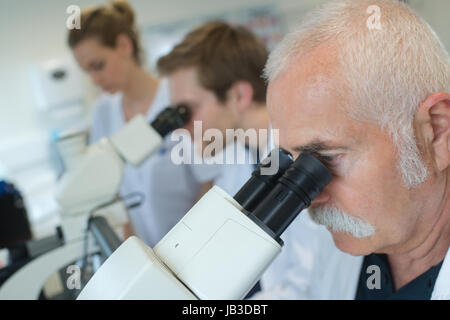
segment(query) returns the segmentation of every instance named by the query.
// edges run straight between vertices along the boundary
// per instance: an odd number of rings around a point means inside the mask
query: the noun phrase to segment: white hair
[[[295,57],[297,62],[301,56],[306,54],[323,44],[335,44],[338,73],[342,78],[342,83],[349,93],[348,102],[350,116],[358,120],[371,122],[377,124],[390,135],[398,151],[398,164],[405,186],[411,188],[425,181],[428,175],[427,168],[423,161],[414,135],[413,122],[415,113],[419,105],[431,94],[440,91],[450,92],[450,57],[437,36],[428,24],[424,21],[405,4],[394,0],[337,0],[329,3],[310,13],[295,30],[286,36],[271,54],[265,68],[265,76],[268,81],[272,81],[286,70]],[[374,6],[379,8],[380,28],[370,28],[368,24],[371,14],[367,9]]]
[[[368,222],[356,217],[349,214],[333,206],[327,206],[325,207],[321,206],[317,207],[311,207],[307,210],[312,220],[317,223],[325,226],[335,231],[347,233],[357,238],[364,238],[369,237],[375,234],[375,227]]]

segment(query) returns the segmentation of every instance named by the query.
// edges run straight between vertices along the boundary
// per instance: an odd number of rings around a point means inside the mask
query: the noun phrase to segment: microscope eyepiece
[[[332,176],[329,170],[323,163],[313,156],[307,153],[302,153],[298,158],[286,171],[284,175],[280,178],[279,183],[290,184],[292,189],[301,194],[306,194],[307,207],[309,206],[311,201],[316,197],[331,180]]]
[[[311,202],[323,189],[331,180],[332,176],[328,168],[312,155],[306,153],[302,153],[289,168],[285,171],[283,175],[278,181],[276,185],[260,204],[256,207],[252,214],[260,221],[272,231],[277,240],[280,236],[301,211],[309,206]]]
[[[280,148],[272,150],[270,154],[262,161],[252,173],[252,176],[236,194],[234,198],[245,210],[249,212],[253,211],[256,207],[268,194],[275,186],[277,181],[289,167],[293,163],[292,156],[286,151]],[[278,165],[278,169],[272,174],[268,174],[264,175],[262,171]]]
[[[151,122],[151,126],[163,137],[175,130],[184,126],[189,120],[191,115],[190,110],[187,106],[183,105],[179,105],[175,107],[171,106],[166,108],[161,112],[160,112],[155,120]]]

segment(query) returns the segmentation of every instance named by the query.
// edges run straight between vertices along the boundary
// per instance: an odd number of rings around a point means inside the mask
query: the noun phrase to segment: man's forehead
[[[196,92],[198,88],[195,70],[186,68],[184,69],[180,69],[174,72],[168,76],[170,92],[172,98],[178,100],[188,100],[186,101],[177,101],[180,102],[189,102],[189,100],[195,100]]]
[[[280,137],[280,144],[286,147],[290,147],[306,145],[323,145],[332,146],[344,143],[350,143],[353,141],[352,136],[358,131],[359,123],[349,117],[345,111],[340,107],[332,95],[325,95],[320,93],[323,88],[315,91],[311,94],[307,94],[301,97],[294,97],[290,98],[289,95],[283,95],[283,98],[273,100],[269,110],[270,115],[273,127],[279,129]]]
[[[270,88],[281,82],[281,86],[285,87],[287,83],[293,84],[297,90],[305,90],[331,81],[339,78],[339,70],[340,70],[336,45],[333,41],[328,41],[306,52],[299,52],[288,58],[286,66],[278,74],[269,84],[269,94],[270,92]]]
[[[303,122],[315,122],[333,124],[339,124],[339,121],[345,121],[348,117],[344,104],[339,95],[336,95],[333,86],[333,82],[325,79],[317,79],[308,83],[297,82],[293,79],[287,77],[284,79],[278,79],[271,83],[269,87],[267,104],[270,116],[274,122],[287,122],[282,125],[293,125]]]
[[[291,128],[285,127],[278,128],[275,124],[274,129],[279,129],[280,146],[291,152],[297,153],[306,152],[322,152],[336,150],[350,150],[357,142],[360,137],[353,135],[349,129],[343,126],[331,128],[327,127],[301,126]]]
[[[338,84],[339,78],[333,70],[337,67],[332,65],[334,58],[329,58],[325,61],[321,60],[323,56],[323,50],[303,58],[299,57],[291,59],[289,67],[269,83],[267,101],[269,113],[273,126],[280,130],[280,143],[286,146],[293,147],[293,141],[298,145],[330,145],[346,139],[351,131],[351,127],[355,125],[350,119],[346,111],[346,104],[343,93],[338,91],[343,87]]]

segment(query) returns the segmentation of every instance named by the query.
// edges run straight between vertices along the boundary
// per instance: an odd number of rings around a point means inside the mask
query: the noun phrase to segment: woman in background
[[[104,92],[94,106],[89,142],[94,143],[103,137],[109,137],[121,129],[124,124],[138,114],[145,115],[150,123],[169,103],[169,90],[167,81],[157,79],[142,67],[142,51],[135,25],[133,10],[126,1],[113,1],[108,5],[84,9],[81,16],[81,28],[70,30],[68,38],[68,42],[79,65]],[[141,192],[144,196],[144,202],[129,212],[134,233],[150,246],[154,246],[182,217],[190,209],[194,203],[212,184],[211,180],[218,175],[217,166],[195,165],[176,165],[171,161],[170,152],[175,143],[166,138],[162,147],[138,168],[126,165],[119,193],[124,196],[133,192]]]

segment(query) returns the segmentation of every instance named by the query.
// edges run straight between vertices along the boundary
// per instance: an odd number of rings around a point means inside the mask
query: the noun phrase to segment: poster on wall
[[[237,25],[242,25],[248,28],[261,38],[269,50],[273,49],[276,44],[280,41],[284,33],[285,28],[282,22],[281,15],[277,7],[272,5],[254,7],[211,15],[198,17],[187,20],[176,21],[142,28],[141,33],[147,60],[147,65],[150,70],[154,71],[158,59],[169,52],[177,43],[181,41],[188,32],[197,26],[207,21],[216,20],[222,20]]]

